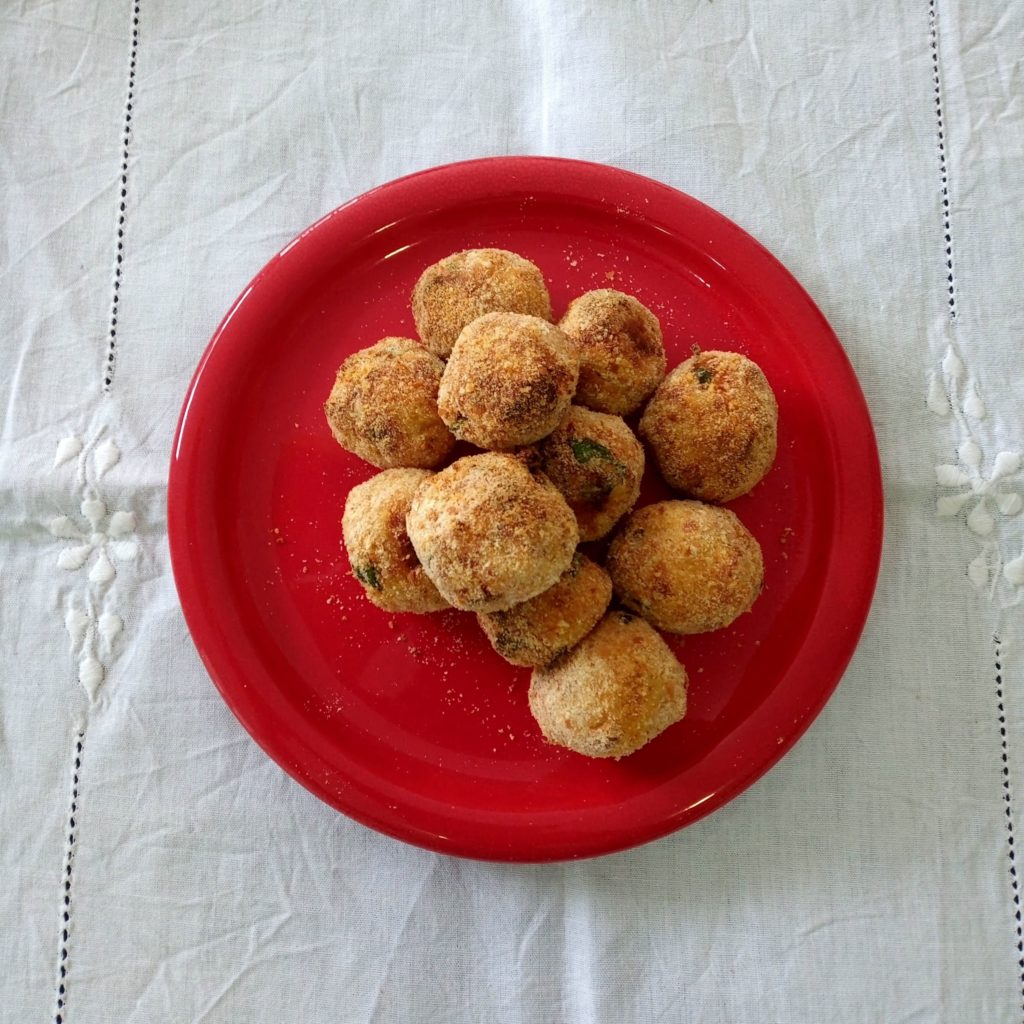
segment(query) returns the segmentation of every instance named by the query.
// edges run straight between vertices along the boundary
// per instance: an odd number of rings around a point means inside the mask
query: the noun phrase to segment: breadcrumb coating
[[[584,755],[597,758],[620,758],[636,751],[686,715],[687,673],[662,638],[645,620],[618,611],[607,614],[600,624],[569,653],[549,667],[534,669],[529,692],[529,706],[547,741]]]
[[[463,328],[482,315],[493,312],[511,312],[535,316],[550,321],[552,317],[550,298],[541,272],[534,264],[515,253],[495,248],[465,250],[453,254],[427,268],[417,282],[412,294],[412,310],[418,333],[428,349],[443,359],[447,358]]]
[[[618,600],[660,629],[677,634],[693,634],[723,628],[750,609],[763,588],[763,556],[759,544],[732,511],[694,501],[664,501],[639,508],[625,521],[609,548],[607,565]]]
[[[439,414],[455,436],[484,449],[507,450],[535,442],[550,433],[565,416],[575,391],[578,374],[578,356],[573,346],[557,327],[536,317],[510,313],[490,313],[471,322],[459,336],[442,377],[438,397]]]
[[[560,494],[540,471],[532,469],[526,458],[494,453],[464,457],[422,483],[414,496],[407,519],[407,530],[417,555],[441,594],[455,607],[473,611],[500,611],[536,596],[555,584],[570,564],[579,538],[575,518]]]
[[[384,611],[425,613],[447,608],[448,604],[424,571],[407,535],[406,518],[415,491],[431,474],[423,469],[397,468],[383,471],[350,491],[346,500],[342,523],[344,541],[354,576],[360,581],[369,600]]]
[[[715,504],[727,502],[750,491],[769,470],[776,456],[778,408],[774,393],[759,366],[739,353],[708,351],[700,352],[676,367],[659,387],[648,404],[639,425],[639,435],[648,444],[666,482],[674,489]]]
[[[660,325],[655,315],[634,297],[612,289],[600,289],[580,295],[569,306],[559,325],[580,350],[580,375],[576,401],[595,410],[624,416],[636,410],[651,394],[665,375],[666,358]]]
[[[585,636],[604,615],[612,596],[611,582],[606,571],[577,551],[569,568],[554,585],[537,596],[503,611],[478,614],[478,620],[496,652],[512,664],[531,667],[548,664],[565,653]]]
[[[574,405],[561,425],[537,446],[541,468],[563,495],[576,516],[582,542],[592,541],[607,535],[622,516],[632,508],[639,497],[645,462],[643,447],[621,417],[596,412]]]
[[[333,435],[341,446],[379,468],[411,467],[434,468],[447,458],[456,441],[438,414],[437,397],[444,364],[413,339],[388,337],[346,359],[337,372],[336,379],[324,408]]]

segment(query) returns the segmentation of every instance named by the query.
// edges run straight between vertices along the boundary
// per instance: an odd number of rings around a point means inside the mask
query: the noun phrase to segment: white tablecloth
[[[24,1],[0,11],[0,353],[4,399],[0,459],[3,672],[0,693],[0,1012],[3,1022],[560,1022],[693,1021],[709,1024],[1022,1021],[1021,799],[1024,794],[1024,473],[1024,63],[1024,4],[939,0],[898,3],[723,0],[288,3]],[[887,488],[887,534],[879,590],[861,647],[833,700],[793,753],[742,798],[688,830],[629,853],[567,866],[499,866],[448,859],[378,836],[318,803],[257,749],[215,693],[187,636],[169,570],[164,503],[170,441],[189,375],[220,316],[251,275],[304,225],[363,190],[406,172],[462,158],[503,153],[558,154],[612,163],[661,179],[711,204],[761,238],[805,284],[834,326],[858,371],[876,423]]]

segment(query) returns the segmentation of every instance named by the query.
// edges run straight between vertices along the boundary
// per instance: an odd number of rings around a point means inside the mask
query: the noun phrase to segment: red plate
[[[789,273],[746,232],[696,200],[651,180],[605,166],[545,158],[500,158],[439,167],[382,186],[326,216],[275,256],[245,290],[220,325],[198,367],[183,407],[170,472],[168,504],[172,562],[184,613],[200,654],[227,704],[266,752],[319,798],[376,830],[442,852],[487,859],[537,861],[590,856],[642,843],[691,823],[734,797],[773,765],[807,728],[833,690],[856,646],[874,590],[882,536],[882,493],[874,434],[856,378],[828,323]],[[764,483],[732,506],[764,547],[767,585],[753,612],[725,631],[673,643],[690,677],[688,716],[639,753],[620,762],[592,761],[544,744],[526,706],[529,675],[493,655],[471,615],[455,612],[423,617],[382,614],[364,599],[340,545],[340,517],[347,490],[375,472],[332,441],[321,410],[336,368],[348,354],[386,335],[414,335],[409,293],[422,268],[455,250],[489,245],[511,249],[538,263],[549,283],[556,314],[582,291],[610,285],[635,295],[661,318],[671,367],[694,346],[740,350],[762,365],[780,400],[779,457]],[[652,478],[642,500],[664,493]]]

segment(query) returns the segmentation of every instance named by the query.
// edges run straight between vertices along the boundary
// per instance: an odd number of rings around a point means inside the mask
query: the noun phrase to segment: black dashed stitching
[[[1002,765],[1004,810],[1007,820],[1006,824],[1010,882],[1013,901],[1017,952],[1021,986],[1022,1012],[1024,1012],[1024,924],[1022,924],[1022,910],[1019,881],[1016,860],[1016,851],[1012,805],[1011,777],[1009,767],[1007,733],[1001,659],[1001,648],[999,638],[994,636],[995,650],[996,689]]]
[[[955,320],[957,316],[956,290],[954,269],[948,165],[947,166],[945,120],[941,87],[938,36],[937,0],[929,0],[929,31],[933,70],[934,99],[937,123],[937,138],[941,191],[941,197],[948,308],[950,320]]]
[[[76,838],[76,821],[79,785],[79,775],[81,767],[84,739],[84,730],[76,734],[75,755],[73,764],[71,798],[68,820],[68,828],[63,873],[63,890],[58,971],[59,975],[54,1024],[63,1024],[67,991],[65,980],[67,976],[68,945],[71,935],[71,884]]]
[[[130,142],[139,38],[139,20],[141,0],[135,0],[132,10],[132,25],[130,55],[125,113],[122,135],[121,165],[115,259],[113,277],[109,336],[104,371],[103,388],[105,393],[109,393],[112,386],[116,358],[117,328],[124,253],[124,246]]]

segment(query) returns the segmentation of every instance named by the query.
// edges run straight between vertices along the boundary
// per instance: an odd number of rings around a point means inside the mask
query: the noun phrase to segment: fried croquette
[[[484,449],[506,450],[533,443],[550,433],[563,419],[576,388],[579,364],[576,349],[558,328],[537,317],[511,313],[490,313],[475,320],[462,331],[443,373],[438,396],[438,406],[441,417],[455,436]]]
[[[606,571],[577,551],[569,568],[554,585],[537,596],[503,611],[478,614],[478,620],[496,652],[512,664],[531,667],[548,664],[566,652],[584,637],[604,615],[612,596],[611,583]]]
[[[424,571],[407,535],[406,518],[415,490],[432,474],[424,470],[411,468],[396,468],[383,471],[350,491],[346,500],[342,523],[344,541],[354,575],[362,584],[369,600],[384,611],[425,613],[447,608],[448,604]]]
[[[336,379],[324,408],[332,433],[341,446],[379,468],[409,467],[432,468],[440,464],[453,448],[455,440],[438,414],[437,395],[444,364],[413,339],[388,337],[348,357],[337,372]]]
[[[532,470],[525,458],[505,454],[487,453],[463,458],[423,482],[413,498],[407,518],[408,533],[418,558],[442,595],[458,609],[489,612],[502,610],[536,596],[555,584],[571,563],[579,535],[574,515],[558,491],[539,470]]]
[[[612,289],[602,289],[585,293],[571,302],[559,326],[580,349],[580,374],[576,402],[598,411],[624,416],[636,410],[651,394],[665,375],[666,358],[660,325],[655,315],[634,297]]]
[[[529,706],[547,741],[584,755],[599,758],[619,758],[634,752],[686,715],[686,672],[662,638],[645,620],[619,611],[609,613],[579,645],[549,667],[534,669],[529,692]]]
[[[537,446],[541,468],[563,495],[576,516],[582,542],[599,539],[609,533],[619,519],[633,507],[639,496],[645,461],[643,448],[621,417],[596,412],[574,405],[561,425]]]
[[[550,321],[552,317],[550,298],[541,272],[535,265],[515,253],[494,248],[458,252],[428,267],[419,278],[412,294],[412,311],[419,335],[428,349],[441,358],[447,358],[463,328],[482,315],[493,312],[510,312],[534,316]]]
[[[619,601],[660,629],[677,634],[693,634],[723,628],[751,608],[763,586],[763,560],[759,544],[732,511],[696,501],[671,500],[645,506],[629,516],[609,547],[607,566]]]
[[[770,386],[759,366],[739,353],[708,351],[698,353],[678,366],[658,388],[648,404],[638,427],[641,438],[647,442],[666,482],[675,489],[709,502],[724,503],[748,492],[765,476],[775,459],[777,444],[777,402]]]

